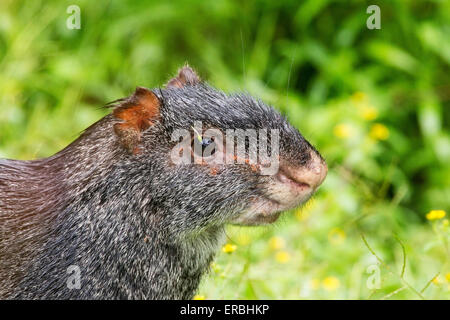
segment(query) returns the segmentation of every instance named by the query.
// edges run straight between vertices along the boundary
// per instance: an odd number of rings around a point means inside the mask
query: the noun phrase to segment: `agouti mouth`
[[[310,186],[309,184],[302,181],[295,180],[294,178],[282,169],[281,168],[276,176],[276,177],[281,183],[286,184],[292,185],[294,188],[298,188],[301,190],[305,190],[311,187]]]
[[[301,176],[299,175],[296,180],[293,175],[289,173],[289,170],[284,170],[280,168],[277,174],[272,177],[271,182],[268,182],[267,188],[264,194],[263,199],[269,203],[268,208],[271,208],[265,212],[272,214],[289,210],[297,207],[308,200],[313,195],[315,188],[308,183],[301,180]]]

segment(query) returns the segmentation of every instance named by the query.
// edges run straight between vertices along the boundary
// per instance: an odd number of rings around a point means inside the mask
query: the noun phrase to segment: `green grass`
[[[26,159],[50,156],[76,138],[78,133],[105,114],[101,106],[108,102],[130,94],[136,85],[155,87],[166,82],[184,62],[190,62],[209,83],[227,91],[247,91],[280,109],[320,151],[329,164],[329,175],[312,202],[297,212],[287,213],[274,226],[253,228],[231,227],[227,231],[229,243],[236,245],[235,252],[219,254],[212,270],[202,283],[199,294],[209,299],[235,298],[240,299],[450,299],[449,231],[448,218],[450,207],[450,76],[450,24],[450,1],[381,1],[381,30],[367,30],[366,25],[368,2],[356,0],[345,2],[327,0],[291,1],[231,1],[195,2],[184,0],[167,2],[153,1],[21,1],[3,0],[0,4],[0,157]],[[66,7],[73,4],[81,6],[81,30],[68,30]],[[447,217],[428,221],[425,216],[430,210],[446,210]],[[375,289],[369,286],[379,270],[380,286]]]

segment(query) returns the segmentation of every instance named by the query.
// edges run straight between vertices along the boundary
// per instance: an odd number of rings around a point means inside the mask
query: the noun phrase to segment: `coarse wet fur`
[[[245,211],[256,197],[263,196],[268,192],[265,183],[270,177],[262,176],[246,165],[225,165],[213,174],[208,166],[195,164],[175,166],[168,155],[177,142],[171,140],[171,133],[178,128],[190,129],[196,120],[223,131],[232,128],[276,128],[280,130],[280,157],[299,167],[307,166],[312,153],[319,154],[276,110],[245,94],[228,95],[199,81],[186,68],[164,88],[150,90],[139,88],[134,95],[117,101],[112,106],[114,111],[84,131],[81,136],[63,150],[48,158],[30,161],[0,160],[0,298],[17,299],[190,299],[194,294],[202,276],[207,270],[224,238],[224,226]],[[140,103],[142,95],[158,105],[145,109],[145,120],[133,118],[136,114],[125,113]],[[79,269],[80,287],[69,286],[74,275],[71,265]]]

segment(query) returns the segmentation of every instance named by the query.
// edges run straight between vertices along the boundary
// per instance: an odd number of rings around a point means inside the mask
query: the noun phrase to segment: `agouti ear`
[[[137,87],[134,94],[121,102],[122,103],[113,110],[113,116],[122,121],[114,125],[114,130],[118,137],[121,144],[132,154],[136,154],[140,152],[139,144],[141,140],[142,132],[149,128],[160,115],[160,102],[157,96],[151,91],[142,87]]]
[[[167,83],[167,87],[172,87],[181,88],[185,86],[193,86],[201,82],[200,78],[199,77],[194,70],[187,65],[183,67],[178,71],[178,75]]]

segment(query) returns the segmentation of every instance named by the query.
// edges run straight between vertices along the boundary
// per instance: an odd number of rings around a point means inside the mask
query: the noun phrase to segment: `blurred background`
[[[0,5],[0,158],[33,159],[50,156],[75,139],[80,132],[106,113],[101,107],[108,102],[131,94],[136,86],[157,87],[162,85],[187,61],[211,84],[228,92],[247,91],[279,109],[325,157],[329,166],[328,177],[316,196],[305,207],[287,214],[274,226],[253,228],[229,227],[227,241],[202,284],[195,299],[450,299],[449,227],[450,201],[450,67],[450,1],[333,1],[329,0],[289,1],[131,1],[31,1],[1,0]],[[368,30],[366,7],[376,3],[381,9],[381,30]],[[81,28],[72,30],[66,27],[68,5],[79,5],[81,12]]]

